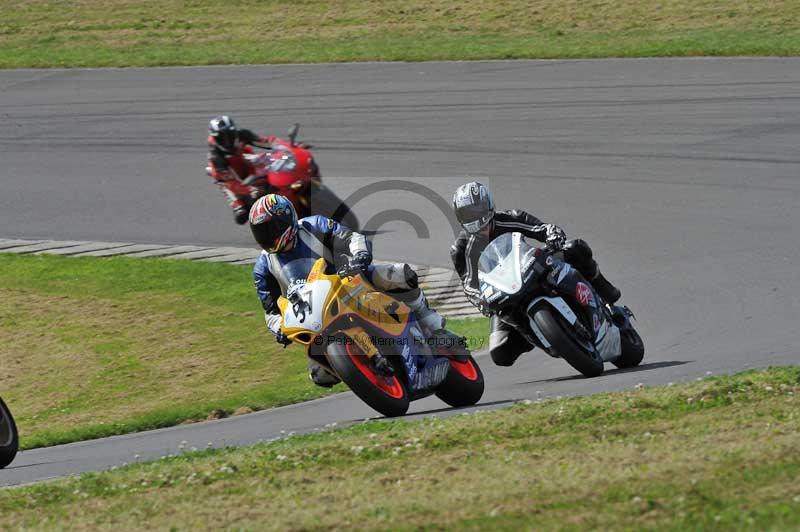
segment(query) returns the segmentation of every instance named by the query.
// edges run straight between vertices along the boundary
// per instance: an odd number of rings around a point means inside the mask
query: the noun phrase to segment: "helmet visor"
[[[493,214],[493,209],[487,209],[486,206],[472,204],[460,207],[456,209],[456,217],[458,221],[468,233],[475,233],[479,231],[491,221]]]
[[[265,222],[256,224],[251,224],[251,229],[255,239],[263,249],[269,252],[276,252],[281,251],[290,244],[296,231],[291,219],[287,217],[279,216],[275,216]]]
[[[222,148],[229,151],[233,149],[236,139],[236,131],[231,129],[224,129],[219,131],[216,136],[217,142]]]

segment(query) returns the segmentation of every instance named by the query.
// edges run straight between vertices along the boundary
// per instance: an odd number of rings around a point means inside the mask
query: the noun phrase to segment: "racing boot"
[[[240,199],[235,200],[230,202],[230,206],[233,211],[235,221],[238,225],[242,225],[248,222],[249,212],[248,205],[244,201]]]
[[[243,208],[234,209],[234,215],[235,223],[239,225],[243,225],[247,223],[249,214],[247,210]]]
[[[341,381],[337,376],[333,374],[326,368],[317,362],[311,359],[309,359],[308,363],[309,377],[315,385],[327,388],[330,388]]]
[[[596,275],[590,282],[600,296],[606,303],[613,304],[621,298],[621,291],[609,282],[598,269]]]
[[[410,309],[414,312],[423,334],[427,338],[433,337],[439,332],[444,330],[445,324],[445,319],[437,312],[429,307],[426,298],[420,289],[417,297],[406,303]]]
[[[421,289],[417,298],[407,304],[412,311],[414,311],[423,334],[427,342],[434,354],[445,356],[461,361],[467,361],[469,354],[467,347],[467,338],[459,336],[445,329],[446,320],[436,311],[430,308]]]

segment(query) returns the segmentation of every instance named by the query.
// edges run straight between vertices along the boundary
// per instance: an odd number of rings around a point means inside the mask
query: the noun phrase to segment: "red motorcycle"
[[[332,218],[353,230],[359,230],[358,220],[347,205],[322,183],[320,170],[310,150],[312,145],[296,141],[300,124],[294,124],[288,133],[288,140],[276,138],[270,146],[253,145],[266,151],[244,155],[256,168],[254,174],[245,179],[242,183],[260,188],[266,193],[275,193],[285,196],[292,202],[300,218],[317,214]]]

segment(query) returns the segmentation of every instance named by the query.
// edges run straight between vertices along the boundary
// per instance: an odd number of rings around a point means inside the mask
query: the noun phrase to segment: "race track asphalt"
[[[213,114],[230,113],[244,126],[280,133],[295,121],[302,124],[301,137],[311,142],[328,184],[342,197],[370,193],[354,207],[363,222],[378,231],[373,240],[378,257],[446,266],[452,232],[444,208],[455,186],[469,176],[492,184],[499,208],[523,208],[589,241],[605,274],[622,289],[625,301],[635,312],[648,349],[644,365],[632,371],[611,370],[597,379],[581,379],[564,363],[534,351],[511,369],[494,367],[487,357],[480,358],[488,383],[482,407],[496,407],[519,399],[590,393],[689,380],[713,374],[800,361],[800,245],[800,59],[739,58],[359,64],[145,69],[0,71],[0,237],[242,246],[251,243],[247,230],[234,225],[223,199],[204,174],[206,122]],[[9,469],[0,472],[0,485],[15,484],[153,458],[185,449],[246,443],[360,420],[375,414],[348,393],[326,399],[230,419],[21,453]],[[442,409],[437,399],[427,399],[414,405],[413,412]]]

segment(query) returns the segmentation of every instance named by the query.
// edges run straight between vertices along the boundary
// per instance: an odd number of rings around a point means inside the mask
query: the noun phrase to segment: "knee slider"
[[[592,259],[593,255],[592,249],[590,247],[583,239],[576,239],[572,240],[568,240],[565,244],[563,248],[565,256],[571,255],[585,259]]]
[[[565,260],[577,268],[589,281],[597,275],[597,265],[593,258],[592,250],[584,240],[580,239],[567,241],[563,249]]]
[[[403,270],[404,278],[408,285],[409,289],[414,289],[418,288],[418,274],[407,264],[403,264]]]

